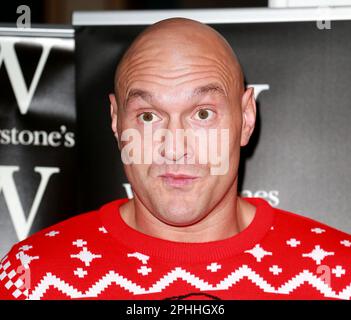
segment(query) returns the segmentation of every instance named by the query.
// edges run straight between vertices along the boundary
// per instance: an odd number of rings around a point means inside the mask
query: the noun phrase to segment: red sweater
[[[0,298],[5,299],[185,299],[323,299],[331,298],[351,299],[351,236],[347,234],[315,221],[295,214],[271,207],[265,200],[257,198],[243,198],[256,207],[256,214],[250,225],[241,232],[225,240],[203,243],[180,243],[160,239],[138,232],[127,225],[120,216],[118,207],[129,199],[120,199],[107,204],[98,210],[76,216],[39,232],[25,240],[13,246],[10,252],[2,260],[0,266]]]

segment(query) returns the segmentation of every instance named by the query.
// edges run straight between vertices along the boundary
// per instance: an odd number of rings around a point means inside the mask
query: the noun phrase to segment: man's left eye
[[[201,109],[196,112],[195,117],[196,120],[207,120],[211,119],[214,115],[214,112],[212,110],[208,109]]]

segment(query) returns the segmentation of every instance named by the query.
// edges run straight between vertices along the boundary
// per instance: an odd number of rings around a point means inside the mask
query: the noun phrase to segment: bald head
[[[236,56],[231,47],[221,34],[212,28],[200,22],[184,18],[172,18],[160,21],[148,27],[135,39],[122,58],[117,68],[115,76],[115,89],[117,98],[122,104],[126,101],[129,85],[138,74],[142,74],[146,75],[153,72],[163,78],[175,79],[180,73],[192,72],[191,66],[195,66],[193,72],[202,71],[197,69],[207,66],[209,72],[216,73],[222,80],[223,88],[226,94],[242,95],[244,88],[244,83],[242,70]],[[187,79],[179,77],[179,83]]]

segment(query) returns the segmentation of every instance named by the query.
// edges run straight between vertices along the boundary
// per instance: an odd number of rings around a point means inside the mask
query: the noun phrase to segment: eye
[[[214,112],[212,110],[208,109],[201,109],[196,112],[195,117],[196,120],[209,120],[214,116]]]
[[[160,118],[153,113],[151,112],[144,112],[140,114],[139,113],[138,118],[139,120],[145,123],[152,123],[158,120],[160,120]]]

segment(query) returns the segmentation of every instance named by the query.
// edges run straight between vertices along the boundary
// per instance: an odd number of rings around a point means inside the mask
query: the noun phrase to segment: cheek
[[[148,167],[145,165],[140,165],[135,164],[131,165],[125,165],[124,168],[125,173],[129,182],[135,187],[142,185],[147,184],[148,180],[147,178],[148,176]]]

